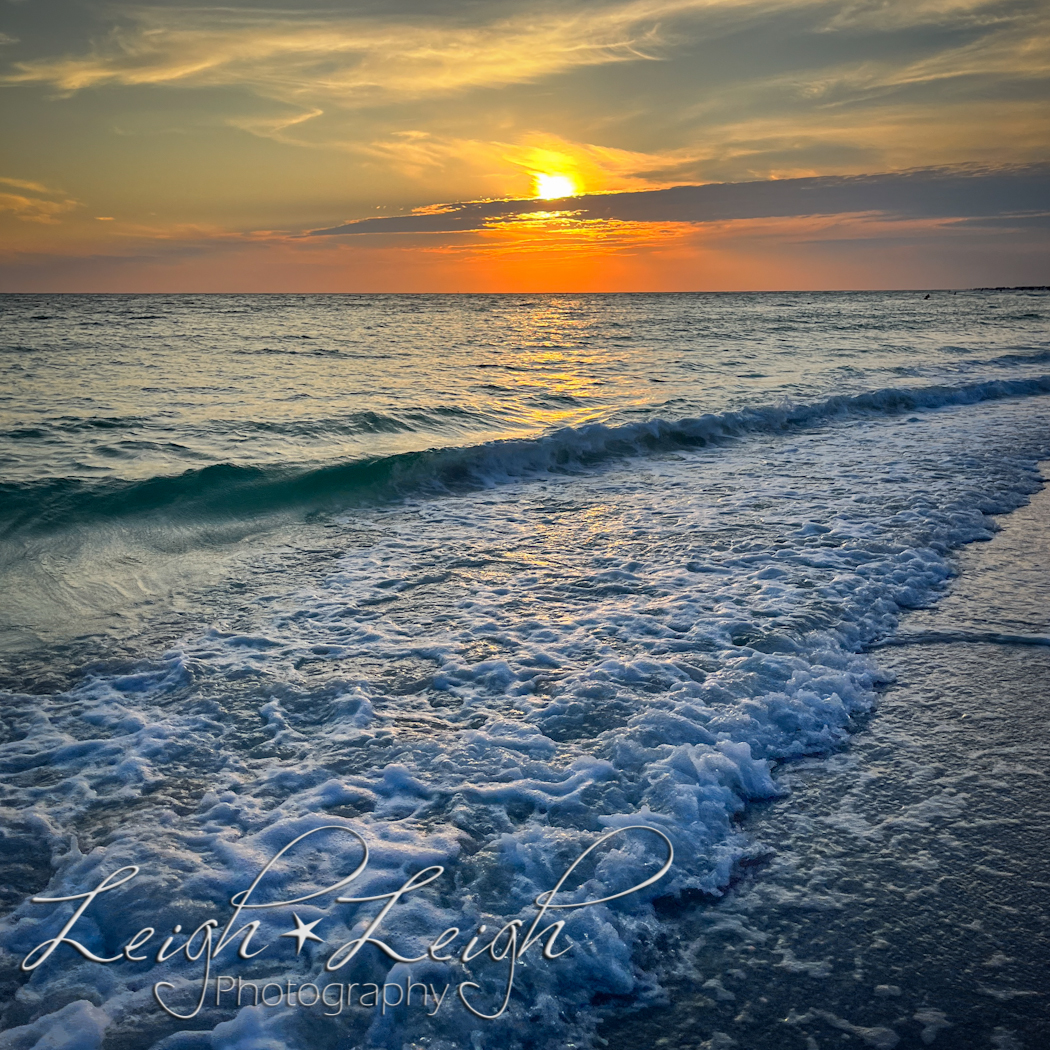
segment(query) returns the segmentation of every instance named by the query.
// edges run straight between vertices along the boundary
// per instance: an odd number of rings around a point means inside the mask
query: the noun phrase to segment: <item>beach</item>
[[[1046,540],[1045,461],[1050,457],[1048,293],[1009,291],[521,296],[3,296],[5,393],[0,401],[3,785],[0,1047],[186,1050],[381,1048],[562,1050],[569,1046],[1037,1046],[1045,1036],[1045,862]]]
[[[931,637],[880,652],[880,665],[893,675],[868,724],[832,759],[804,759],[784,765],[777,779],[791,794],[750,813],[743,826],[770,851],[717,901],[685,913],[675,954],[682,968],[669,980],[669,1005],[605,1029],[609,1046],[703,1046],[1037,1047],[1050,1036],[1045,963],[1050,933],[1046,784],[1050,738],[1045,720],[1050,691],[1050,619],[1042,595],[1050,566],[1050,496],[1044,488],[1027,506],[1000,520],[1002,532],[962,551],[950,594],[932,607],[903,617],[899,638]],[[1028,638],[1030,643],[961,640],[981,634]]]

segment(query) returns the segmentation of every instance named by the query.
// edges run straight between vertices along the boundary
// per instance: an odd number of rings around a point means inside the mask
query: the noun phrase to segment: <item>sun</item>
[[[580,192],[574,179],[570,175],[534,173],[534,190],[536,198],[549,200],[558,199],[574,196]]]

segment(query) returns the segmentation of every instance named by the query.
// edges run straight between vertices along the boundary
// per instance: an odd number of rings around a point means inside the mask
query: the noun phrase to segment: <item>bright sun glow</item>
[[[579,192],[575,180],[570,176],[559,174],[547,174],[535,173],[534,178],[536,198],[551,200],[574,196]]]

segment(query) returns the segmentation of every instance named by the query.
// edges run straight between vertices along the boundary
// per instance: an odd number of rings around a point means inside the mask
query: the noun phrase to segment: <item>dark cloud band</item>
[[[547,212],[571,210],[577,219],[653,223],[703,223],[732,220],[875,212],[902,219],[943,218],[973,219],[1046,214],[1050,209],[1050,165],[1035,165],[994,170],[957,170],[935,169],[845,177],[818,177],[754,182],[680,186],[659,190],[588,195],[558,200],[473,201],[453,204],[439,212],[364,219],[310,232],[312,236],[339,235],[470,232],[505,220]]]

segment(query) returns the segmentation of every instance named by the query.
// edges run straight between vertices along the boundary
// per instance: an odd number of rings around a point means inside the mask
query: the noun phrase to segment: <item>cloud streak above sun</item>
[[[688,0],[637,0],[626,4],[543,13],[543,7],[530,8],[530,13],[474,25],[446,26],[428,19],[419,23],[295,15],[282,11],[184,8],[126,8],[125,24],[113,30],[87,54],[16,63],[7,83],[42,82],[69,93],[101,85],[183,84],[188,86],[247,85],[264,96],[288,100],[321,97],[351,106],[530,81],[577,67],[655,58],[644,49],[659,45],[659,20],[715,5]]]
[[[157,2],[100,7],[58,0],[51,5],[7,4],[0,11],[0,84],[6,152],[0,194],[4,271],[73,272],[82,258],[101,274],[105,258],[135,258],[146,231],[158,231],[148,267],[163,267],[186,231],[214,231],[185,241],[185,258],[198,258],[209,237],[220,255],[236,243],[273,254],[309,230],[377,231],[389,222],[431,223],[428,243],[403,250],[429,255],[434,288],[451,286],[458,262],[437,258],[433,238],[441,213],[449,236],[518,224],[514,245],[534,255],[578,223],[621,223],[617,252],[662,242],[689,273],[680,224],[723,220],[682,219],[684,204],[728,194],[740,203],[807,193],[823,202],[812,210],[776,212],[777,217],[877,214],[904,221],[879,203],[891,187],[919,186],[917,171],[951,171],[951,187],[997,186],[1004,199],[981,215],[1014,215],[1008,199],[1020,171],[1050,162],[1050,7],[1034,0],[560,0],[528,5],[512,0],[319,0],[306,10],[233,0],[219,7]],[[942,179],[940,212],[908,215],[925,223],[930,265],[962,277],[939,253],[944,219],[976,219]],[[571,218],[549,219],[546,232],[530,210],[500,213],[501,203],[558,198],[557,178],[576,196]],[[994,254],[973,240],[967,258],[1012,258],[1021,269],[1036,265],[1028,234],[1004,233]],[[737,227],[743,254],[758,232]],[[61,194],[17,187],[18,183],[69,188]],[[346,267],[339,249],[316,265]],[[325,270],[324,285],[339,285],[339,270]],[[357,254],[374,249],[357,236]],[[457,260],[468,248],[448,242]]]

